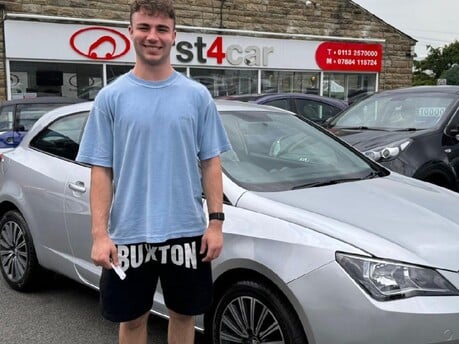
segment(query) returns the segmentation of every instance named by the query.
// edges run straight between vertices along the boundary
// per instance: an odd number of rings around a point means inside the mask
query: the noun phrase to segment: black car
[[[459,190],[459,86],[418,86],[381,92],[361,101],[329,121],[325,126],[332,132],[359,150],[388,168],[399,173],[436,184],[457,191]]]
[[[53,96],[51,97],[41,97],[20,99],[5,101],[0,104],[0,152],[6,151],[15,148],[20,142],[25,134],[42,115],[58,107],[79,102],[86,101],[82,99],[66,97]]]
[[[293,93],[269,93],[267,94],[260,94],[238,95],[220,97],[220,98],[251,102],[273,106],[291,111],[303,117],[322,125],[329,119],[341,112],[349,106],[347,102],[337,99],[313,94]]]

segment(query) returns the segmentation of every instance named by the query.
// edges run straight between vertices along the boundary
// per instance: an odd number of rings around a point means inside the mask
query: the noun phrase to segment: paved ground
[[[10,289],[0,274],[0,343],[5,344],[23,344],[27,343],[42,344],[118,344],[117,331],[117,325],[103,319],[99,313],[97,292],[60,276],[53,277],[52,282],[40,291],[32,293],[20,293]],[[149,343],[162,344],[167,344],[167,321],[155,316],[151,316],[149,326]],[[202,335],[197,334],[196,343],[204,343]]]

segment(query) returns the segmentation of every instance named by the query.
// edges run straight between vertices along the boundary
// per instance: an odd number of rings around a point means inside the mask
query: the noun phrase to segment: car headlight
[[[374,148],[370,150],[364,152],[365,155],[372,159],[376,161],[382,160],[383,161],[387,161],[395,158],[411,144],[412,140],[410,139],[405,139],[402,141],[398,141],[388,145]]]
[[[379,301],[386,301],[417,296],[459,295],[459,290],[457,289],[439,273],[433,269],[414,265],[407,264],[337,252],[336,259],[341,266],[350,276],[357,283],[373,298]]]

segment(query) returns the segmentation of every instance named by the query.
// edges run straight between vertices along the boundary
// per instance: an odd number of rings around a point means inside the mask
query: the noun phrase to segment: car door
[[[67,171],[67,177],[64,189],[65,196],[64,207],[66,227],[69,242],[72,252],[76,271],[80,279],[84,282],[93,286],[98,286],[98,282],[101,269],[94,265],[91,259],[91,247],[92,243],[91,228],[90,203],[89,201],[90,193],[90,175],[91,171],[89,166],[75,161],[84,127],[88,115],[87,111],[69,116],[68,131],[64,134],[70,139],[72,148],[68,149],[66,153],[62,153],[72,164],[71,168]]]
[[[70,132],[74,126],[75,120],[72,116],[61,118],[42,129],[30,142],[30,149],[25,150],[24,157],[24,165],[28,167],[23,187],[31,215],[28,219],[32,226],[36,228],[37,242],[41,245],[39,261],[45,266],[70,276],[75,276],[74,261],[74,253],[69,241],[67,227],[66,210],[73,201],[68,199],[68,195],[65,190],[69,173],[75,170],[73,161],[79,146],[72,140]],[[79,204],[79,213],[83,207]]]
[[[70,244],[73,254],[75,267],[77,272],[82,280],[94,286],[97,286],[101,270],[92,263],[91,256],[92,237],[91,232],[91,222],[89,202],[90,182],[90,167],[75,163],[73,168],[70,172],[65,186],[65,191],[66,196],[64,205],[66,220],[66,227]]]
[[[55,196],[59,215],[62,214],[62,220],[57,224],[53,224],[54,233],[49,233],[48,237],[58,237],[58,243],[54,242],[50,247],[55,247],[59,245],[70,248],[59,253],[64,259],[62,264],[71,265],[74,274],[87,283],[94,284],[97,279],[98,271],[93,265],[90,258],[91,242],[91,234],[89,204],[89,192],[90,168],[75,161],[78,150],[82,132],[89,112],[81,112],[60,118],[41,131],[31,142],[32,147],[45,153],[41,158],[43,162],[52,173],[58,174],[60,178],[56,178],[56,190],[52,191]],[[53,208],[48,205],[43,206],[48,209]]]

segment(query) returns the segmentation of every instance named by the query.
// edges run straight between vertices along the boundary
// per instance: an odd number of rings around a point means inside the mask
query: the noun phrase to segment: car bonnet
[[[392,131],[366,130],[344,129],[335,128],[335,129],[330,130],[336,135],[359,150],[364,151],[378,147],[384,146],[391,143],[417,136],[426,132],[425,130],[413,132],[405,131]]]
[[[239,201],[238,206],[283,219],[317,231],[345,242],[365,251],[374,256],[451,270],[459,272],[459,194],[430,184],[396,174],[386,177],[334,185],[280,192],[246,192]]]

